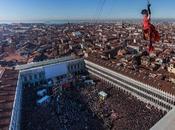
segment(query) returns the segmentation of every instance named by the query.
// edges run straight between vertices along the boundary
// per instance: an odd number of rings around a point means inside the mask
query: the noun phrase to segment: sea
[[[22,23],[37,23],[52,24],[59,24],[74,23],[114,23],[123,21],[127,21],[131,20],[134,21],[132,20],[136,21],[137,20],[138,22],[138,19],[129,19],[121,20],[123,19],[112,20],[106,19],[102,19],[100,20],[12,20],[14,21],[10,20],[12,21],[8,20],[0,20],[0,24],[7,24]]]
[[[111,23],[124,22],[122,21],[127,22],[125,21],[134,22],[140,22],[141,19],[136,19],[132,18],[134,19],[108,19],[92,20],[0,20],[0,24],[7,24],[22,23],[37,23],[52,24],[59,24],[74,23]],[[175,23],[175,19],[155,19],[152,21],[157,22],[166,22]]]
[[[0,20],[0,24],[6,24],[21,23],[38,23],[53,24],[59,24],[74,23],[87,23],[88,21],[88,23],[103,22],[109,22],[114,20],[97,20],[99,21],[95,20]]]

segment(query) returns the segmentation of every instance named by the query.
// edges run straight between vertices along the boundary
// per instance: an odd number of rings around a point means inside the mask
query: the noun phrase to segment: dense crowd
[[[164,112],[153,107],[140,101],[134,97],[130,95],[120,91],[115,88],[104,83],[99,80],[95,86],[88,86],[77,88],[71,88],[63,92],[61,96],[57,100],[53,100],[49,103],[41,106],[37,106],[36,103],[37,98],[35,89],[28,88],[24,92],[22,116],[22,129],[29,130],[90,130],[147,130],[151,128],[156,122],[162,118],[165,113]],[[109,94],[105,100],[101,100],[98,94],[101,90]]]
[[[43,106],[37,106],[36,103],[37,98],[36,91],[37,90],[31,90],[27,88],[25,91],[22,114],[22,120],[21,127],[22,125],[22,130],[87,130],[104,130],[103,126],[103,122],[94,114],[93,113],[83,101],[81,95],[79,95],[78,91],[74,89],[69,89],[63,92],[58,101],[53,98],[52,99],[51,103],[42,105]],[[34,98],[29,98],[32,96]],[[58,110],[59,107],[59,112]]]
[[[82,88],[81,93],[85,98],[84,99],[89,105],[93,112],[98,116],[100,120],[101,118],[104,122],[105,127],[115,130],[147,130],[151,128],[154,124],[164,116],[165,112],[162,111],[153,107],[153,106],[144,103],[140,101],[136,98],[129,94],[120,91],[113,87],[100,82],[94,87]],[[108,98],[106,100],[102,101],[99,100],[98,93],[99,91],[103,91],[107,93],[108,94]]]

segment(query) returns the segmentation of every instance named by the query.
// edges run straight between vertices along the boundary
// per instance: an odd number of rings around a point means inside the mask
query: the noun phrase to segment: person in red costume
[[[151,4],[148,4],[148,9],[146,9],[142,10],[141,14],[143,15],[143,35],[145,40],[149,40],[148,51],[150,53],[154,51],[153,43],[158,42],[159,42],[160,38],[158,31],[156,29],[152,23],[151,25],[151,8],[150,10]]]

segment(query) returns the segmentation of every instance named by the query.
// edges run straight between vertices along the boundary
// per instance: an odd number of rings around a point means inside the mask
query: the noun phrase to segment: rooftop
[[[0,71],[2,75],[2,77],[0,77],[0,129],[3,130],[8,130],[8,128],[10,124],[11,115],[12,111],[13,105],[15,94],[16,87],[18,74],[18,71],[14,70],[6,69],[2,69],[1,67]],[[3,71],[3,75],[2,73]]]
[[[155,88],[157,88],[171,94],[175,95],[175,89],[173,85],[169,82],[164,81],[154,78],[149,77],[148,74],[152,73],[152,72],[148,70],[146,71],[141,72],[137,72],[133,70],[129,69],[125,67],[121,67],[114,64],[109,61],[104,60],[100,59],[98,59],[95,57],[88,57],[88,60],[94,62],[94,63],[102,65],[102,66],[107,68],[124,75],[131,78],[139,81],[149,85]]]

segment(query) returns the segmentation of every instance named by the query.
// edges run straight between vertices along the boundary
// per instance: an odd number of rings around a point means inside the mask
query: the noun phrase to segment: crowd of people
[[[114,87],[103,83],[104,82],[99,82],[95,87],[81,88],[81,94],[83,95],[85,102],[89,105],[92,110],[99,118],[103,120],[105,127],[106,127],[113,130],[147,130],[149,129],[158,121],[164,116],[165,112],[158,109],[150,105],[140,101],[136,98],[131,95],[118,90]],[[103,100],[105,101],[99,100],[98,92],[101,92],[99,91],[103,91],[107,93],[108,95],[107,99]]]
[[[36,90],[31,88],[26,88],[26,90],[24,90],[23,106],[22,115],[22,120],[21,125],[22,129],[29,130],[100,130],[104,130],[102,120],[98,119],[98,118],[88,107],[83,101],[82,99],[83,99],[79,93],[76,89],[72,88],[65,90],[59,98],[51,98],[53,99],[50,103],[39,106],[35,103],[37,99]],[[59,112],[58,110],[59,107]]]
[[[95,80],[97,85],[90,86],[86,86],[78,88],[69,88],[63,91],[59,98],[53,98],[50,103],[39,106],[36,103],[37,98],[36,89],[26,88],[24,91],[21,128],[27,130],[147,130],[151,128],[154,124],[164,116],[165,112],[162,111],[140,101],[136,98],[130,95],[118,90],[114,87],[106,84],[99,80]],[[101,90],[108,94],[107,98],[105,100],[101,100],[98,94]]]

